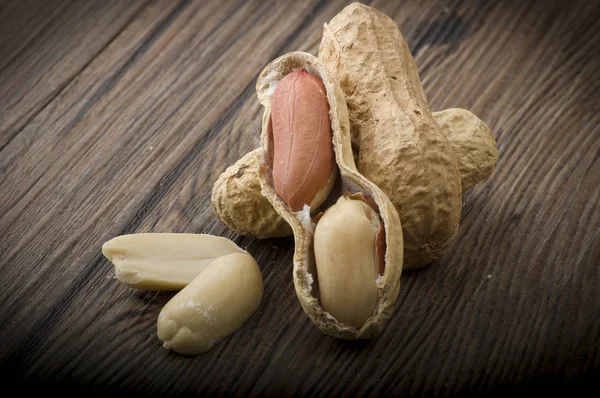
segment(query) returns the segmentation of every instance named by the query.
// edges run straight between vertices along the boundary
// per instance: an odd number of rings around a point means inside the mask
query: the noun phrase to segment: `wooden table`
[[[507,393],[562,389],[571,392],[600,377],[600,3],[591,1],[375,1],[371,4],[396,19],[411,48],[433,110],[459,106],[474,111],[494,130],[500,153],[497,169],[489,180],[465,194],[461,225],[456,242],[440,260],[419,271],[405,272],[394,315],[380,337],[370,342],[345,342],[323,335],[311,322],[298,304],[291,276],[293,239],[254,240],[231,233],[215,216],[210,205],[211,186],[225,168],[258,145],[262,110],[253,90],[258,73],[272,59],[294,49],[317,53],[322,26],[344,7],[341,1],[264,2],[242,1],[118,1],[16,0],[0,2],[0,368],[3,380],[24,389],[36,387],[89,394],[192,395],[426,395]],[[185,358],[162,349],[155,330],[158,312],[173,294],[135,291],[113,280],[113,267],[100,253],[102,243],[118,235],[140,232],[183,232],[216,234],[230,238],[258,259],[266,286],[260,309],[244,326],[205,355]]]

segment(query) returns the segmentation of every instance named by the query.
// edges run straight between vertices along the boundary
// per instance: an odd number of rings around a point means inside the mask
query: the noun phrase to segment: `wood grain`
[[[211,185],[225,168],[258,144],[262,111],[254,94],[255,77],[270,60],[294,49],[317,53],[322,25],[342,9],[346,2],[146,1],[0,1],[0,357],[2,380],[20,387],[103,395],[230,395],[279,396],[513,394],[544,390],[574,392],[600,377],[600,129],[600,3],[591,1],[372,1],[372,5],[396,19],[411,48],[433,110],[455,107],[471,109],[493,128],[501,151],[498,166],[492,178],[464,195],[461,225],[455,244],[444,257],[425,269],[405,273],[395,314],[380,337],[372,342],[344,342],[322,335],[298,305],[291,277],[292,239],[258,241],[231,233],[215,216],[210,206]],[[256,257],[265,279],[265,295],[258,311],[242,328],[202,357],[181,357],[163,350],[155,334],[156,316],[172,294],[134,291],[114,281],[112,265],[100,254],[101,243],[117,235],[149,231],[207,233],[229,237]]]

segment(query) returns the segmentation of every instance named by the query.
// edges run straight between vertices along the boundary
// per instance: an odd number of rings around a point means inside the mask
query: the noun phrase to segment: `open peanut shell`
[[[367,339],[378,335],[391,315],[399,290],[403,259],[403,243],[402,230],[398,213],[386,195],[376,186],[359,173],[355,166],[351,142],[349,117],[344,95],[338,83],[329,75],[321,61],[310,54],[302,52],[293,52],[278,58],[265,67],[259,76],[256,87],[259,102],[265,107],[263,118],[261,140],[262,155],[258,171],[262,195],[267,198],[277,212],[292,228],[295,241],[295,251],[293,259],[293,276],[296,293],[303,308],[310,318],[324,333],[343,339]],[[316,270],[313,239],[316,224],[313,218],[319,211],[324,211],[346,193],[362,193],[369,201],[373,202],[385,229],[385,266],[383,274],[376,277],[377,301],[373,312],[361,327],[354,327],[343,324],[323,309],[320,303],[319,283]],[[273,137],[271,119],[271,98],[278,83],[284,76],[301,68],[320,78],[325,86],[330,118],[334,153],[338,170],[336,183],[325,201],[319,208],[311,209],[306,205],[302,211],[293,212],[276,192],[273,183]]]

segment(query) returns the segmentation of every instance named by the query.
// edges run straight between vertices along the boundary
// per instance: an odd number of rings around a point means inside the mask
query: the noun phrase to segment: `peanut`
[[[406,268],[416,268],[428,264],[440,256],[453,240],[457,230],[461,212],[461,180],[455,153],[433,118],[419,78],[416,66],[407,44],[393,20],[373,8],[355,2],[346,7],[325,26],[319,52],[328,70],[340,83],[346,97],[351,123],[360,147],[358,171],[384,191],[397,209],[402,221],[404,240],[404,263]]]
[[[253,258],[249,254],[234,253],[214,260],[194,279],[165,305],[158,316],[157,329],[157,336],[163,343],[164,348],[171,349],[180,354],[191,355],[200,354],[209,350],[216,344],[239,328],[258,308],[263,294],[263,282],[260,270]]]
[[[258,238],[269,238],[291,236],[292,231],[289,225],[276,212],[265,197],[260,194],[260,183],[258,179],[258,166],[263,152],[258,149],[247,154],[223,172],[213,186],[211,199],[214,212],[224,224],[237,233]]]
[[[321,80],[302,68],[285,76],[278,84],[273,94],[271,114],[273,141],[273,182],[276,191],[294,212],[302,210],[303,206],[317,207],[324,201],[332,186],[335,179],[334,157],[329,116],[329,107],[325,94],[325,88]]]
[[[385,252],[378,250],[378,236],[382,228],[381,220],[373,208],[363,201],[341,196],[334,205],[330,207],[318,221],[314,236],[314,248],[321,303],[324,309],[342,323],[359,328],[372,315],[377,299],[376,277]]]
[[[261,152],[258,174],[262,193],[276,211],[292,228],[295,244],[293,277],[297,295],[304,310],[313,322],[325,333],[345,339],[371,338],[379,333],[389,318],[399,292],[403,248],[401,223],[397,212],[385,194],[356,170],[352,148],[348,111],[340,86],[328,73],[319,59],[307,53],[295,52],[278,58],[264,68],[257,81],[257,92],[260,102],[265,108],[261,138]],[[278,166],[274,153],[277,145],[275,141],[276,117],[271,115],[276,106],[272,86],[298,70],[307,71],[321,81],[329,112],[319,117],[319,125],[323,124],[322,117],[326,117],[331,129],[330,143],[335,155],[334,173],[340,172],[337,187],[324,195],[324,208],[339,199],[340,192],[349,191],[357,193],[328,209],[319,221],[311,219],[311,209],[306,205],[300,210],[276,188],[273,169]],[[288,153],[290,158],[299,158],[303,152],[314,154],[310,161],[304,161],[305,166],[298,181],[308,180],[307,175],[313,171],[312,165],[329,158],[329,154],[321,150],[315,151],[314,146],[324,146],[321,140],[313,141],[305,139],[294,143]],[[357,257],[352,258],[336,251],[336,247],[352,250],[350,241],[345,242],[346,237],[356,243]],[[346,209],[345,201],[357,204],[362,213]],[[329,173],[328,169],[317,173],[321,180]],[[293,105],[299,109],[308,108],[302,101]],[[354,305],[343,307],[344,296]],[[345,267],[350,267],[353,272],[346,272]],[[343,271],[353,275],[338,275]],[[317,237],[315,228],[322,230]],[[335,210],[342,207],[341,213]]]
[[[135,234],[118,236],[105,243],[102,247],[103,255],[115,265],[115,277],[121,282],[133,288],[152,290],[180,290],[190,283],[207,265],[217,258],[234,253],[247,253],[234,243],[227,239],[210,235],[200,234],[172,234],[153,233],[149,234]]]
[[[257,148],[243,157],[221,175],[214,185],[212,193],[213,207],[217,216],[231,229],[238,233],[260,239],[291,236],[292,231],[288,224],[275,211],[267,199],[260,194],[260,185],[258,179],[258,167],[261,149]],[[433,116],[448,140],[456,156],[461,177],[461,184],[463,193],[489,177],[497,163],[498,151],[492,132],[482,120],[468,110],[456,108],[452,108],[437,112],[433,112]]]
[[[486,124],[470,112],[464,109],[452,108],[433,114],[438,124],[448,139],[457,158],[461,179],[462,191],[466,192],[478,183],[488,178],[495,166],[498,158],[498,149],[491,130]]]

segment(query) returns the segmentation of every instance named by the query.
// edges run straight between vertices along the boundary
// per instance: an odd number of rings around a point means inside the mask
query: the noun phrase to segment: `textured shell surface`
[[[403,248],[402,229],[398,213],[386,195],[375,185],[357,171],[354,161],[351,142],[349,118],[344,95],[337,81],[329,75],[321,61],[310,54],[302,52],[293,52],[278,58],[265,67],[259,76],[256,87],[258,97],[261,104],[265,107],[261,137],[262,156],[258,172],[262,193],[294,231],[295,249],[293,260],[293,279],[298,298],[304,310],[313,322],[324,332],[335,337],[349,339],[371,338],[379,333],[390,316],[399,292],[403,258]],[[386,236],[385,273],[377,278],[378,301],[372,315],[361,328],[357,328],[342,324],[324,310],[319,303],[318,280],[316,275],[313,242],[315,225],[310,214],[318,209],[310,209],[307,205],[301,212],[292,212],[274,190],[272,178],[272,136],[270,118],[270,104],[271,96],[279,80],[284,76],[301,68],[323,80],[330,109],[331,129],[336,162],[339,172],[341,192],[361,192],[375,203],[385,228]],[[332,191],[331,195],[339,197],[341,193]],[[320,210],[327,206],[327,202]]]
[[[359,172],[382,189],[389,197],[400,214],[404,236],[404,268],[417,268],[430,263],[440,256],[456,234],[461,212],[461,181],[456,158],[450,144],[433,118],[419,78],[416,66],[407,44],[393,20],[371,7],[354,3],[343,10],[325,25],[319,55],[328,70],[339,82],[345,94],[354,138],[360,148],[357,165]]]
[[[268,200],[262,195],[257,173],[262,150],[259,148],[247,154],[223,172],[213,186],[211,201],[213,209],[220,220],[232,230],[242,235],[255,237],[259,239],[292,236],[292,229],[288,224],[274,209]]]
[[[436,121],[450,142],[456,156],[461,176],[462,189],[464,193],[489,177],[495,168],[498,158],[498,148],[491,129],[480,119],[467,109],[452,108],[434,113]]]

